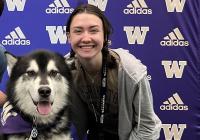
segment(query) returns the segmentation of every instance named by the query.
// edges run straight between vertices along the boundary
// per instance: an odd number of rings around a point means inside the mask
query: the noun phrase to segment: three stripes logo
[[[164,40],[163,39],[160,43],[161,46],[189,46],[189,42],[185,40],[182,34],[178,28],[174,28],[176,29],[172,29],[174,30],[168,34],[168,35],[163,38]]]
[[[141,15],[142,14],[146,15],[148,14],[152,14],[152,9],[149,9],[145,1],[143,0],[134,0],[130,3],[132,4],[127,5],[127,8],[123,10],[124,14],[137,14]]]
[[[183,111],[187,111],[188,110],[188,106],[186,104],[185,106],[179,95],[177,94],[179,93],[174,93],[172,97],[168,98],[168,100],[163,102],[163,105],[160,106],[160,109],[164,111],[165,110],[176,110],[177,111],[178,110]]]
[[[20,28],[21,27],[17,27],[13,30],[15,31],[10,32],[10,34],[6,36],[4,40],[2,40],[2,45],[30,45],[30,40],[27,40],[24,34]]]
[[[48,6],[50,7],[45,10],[47,14],[68,14],[72,13],[74,9],[72,8],[70,8],[70,6],[68,2],[66,1],[68,0],[56,0]]]

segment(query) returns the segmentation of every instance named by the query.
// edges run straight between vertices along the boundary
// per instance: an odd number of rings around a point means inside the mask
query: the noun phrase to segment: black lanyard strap
[[[100,103],[100,117],[99,122],[102,126],[104,122],[105,105],[105,103],[107,88],[107,66],[105,61],[103,61],[103,64],[101,78],[101,85],[100,96],[101,94]]]

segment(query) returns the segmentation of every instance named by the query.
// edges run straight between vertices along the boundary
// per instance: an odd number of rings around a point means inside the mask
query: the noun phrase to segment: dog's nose
[[[48,87],[42,87],[38,89],[39,94],[41,97],[45,97],[43,98],[49,97],[50,93],[51,93],[51,89]]]

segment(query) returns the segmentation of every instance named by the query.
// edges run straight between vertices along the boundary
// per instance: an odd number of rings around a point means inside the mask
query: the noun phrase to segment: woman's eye
[[[58,71],[54,70],[51,70],[49,74],[49,76],[54,77],[56,77],[58,75]]]
[[[72,32],[76,33],[80,33],[83,32],[79,29],[77,29]]]
[[[96,29],[92,29],[90,32],[95,33],[99,31]]]
[[[82,32],[79,30],[75,30],[77,31],[73,31],[76,33]]]
[[[31,70],[32,71],[27,71],[26,73],[29,77],[33,77],[36,76],[36,72]]]

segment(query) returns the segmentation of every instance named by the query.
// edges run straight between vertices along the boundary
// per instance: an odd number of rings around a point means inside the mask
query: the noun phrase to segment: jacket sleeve
[[[131,132],[128,140],[155,140],[159,139],[160,136],[161,122],[160,120],[155,113],[153,107],[153,101],[151,89],[149,83],[145,75],[144,78],[143,78],[138,82],[137,87],[135,91],[135,94],[133,98],[133,107],[134,113],[133,115],[135,122],[133,122],[133,125],[134,127]]]

